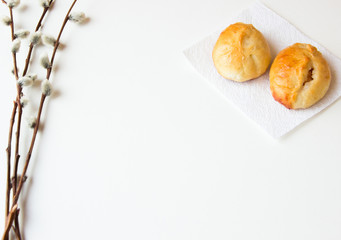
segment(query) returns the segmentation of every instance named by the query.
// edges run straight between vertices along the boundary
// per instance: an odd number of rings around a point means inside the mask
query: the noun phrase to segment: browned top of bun
[[[271,61],[271,56],[269,47],[263,35],[251,24],[239,23],[235,23],[226,28],[220,35],[214,47],[212,55],[215,67],[220,75],[227,79],[242,82],[259,77],[261,75],[265,72]]]
[[[274,99],[282,104],[286,107],[292,109],[308,108],[314,104],[322,98],[328,90],[331,80],[331,76],[328,64],[319,51],[313,46],[309,44],[297,43],[281,51],[276,57],[270,69],[270,86]]]

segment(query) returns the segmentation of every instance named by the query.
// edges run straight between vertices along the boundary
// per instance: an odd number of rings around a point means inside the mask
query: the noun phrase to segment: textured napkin
[[[280,137],[287,133],[303,122],[316,114],[328,106],[341,96],[341,61],[322,46],[312,40],[303,34],[287,21],[269,9],[261,3],[257,2],[252,5],[243,11],[237,16],[226,22],[226,27],[231,24],[237,22],[251,23],[261,32],[267,40],[269,44],[273,58],[284,48],[297,42],[312,44],[321,52],[329,64],[332,75],[332,79],[330,87],[324,98],[309,109],[301,110],[289,110],[274,100],[272,97],[269,86],[269,71],[257,79],[242,83],[226,80],[218,74],[214,66],[212,58],[212,51],[216,41],[220,33],[223,29],[205,38],[184,51],[185,55],[197,71],[202,75],[220,91],[228,100],[232,102],[248,116],[256,122],[272,136],[276,138]]]

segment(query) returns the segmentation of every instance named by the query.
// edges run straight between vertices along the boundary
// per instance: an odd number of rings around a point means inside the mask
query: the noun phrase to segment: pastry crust
[[[265,72],[269,65],[271,60],[271,56],[269,47],[263,35],[251,24],[235,23],[226,28],[220,35],[214,47],[212,54],[213,61],[218,73],[227,79],[233,80],[238,82],[242,82],[259,77],[261,75]]]
[[[319,51],[313,46],[309,44],[297,43],[281,51],[276,57],[270,69],[270,88],[274,99],[290,109],[303,109],[308,108],[320,100],[326,93],[329,87],[331,79],[330,70],[328,64]]]

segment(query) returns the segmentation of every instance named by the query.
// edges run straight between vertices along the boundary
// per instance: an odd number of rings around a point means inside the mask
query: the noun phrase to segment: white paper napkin
[[[261,3],[257,2],[243,11],[237,16],[226,22],[226,27],[233,23],[238,22],[250,23],[263,33],[269,44],[273,58],[283,49],[297,42],[312,44],[321,52],[328,62],[330,66],[332,75],[332,80],[330,88],[324,98],[309,109],[301,110],[289,110],[274,100],[271,94],[269,86],[269,77],[268,72],[256,79],[242,83],[226,80],[218,74],[214,66],[212,58],[212,51],[222,29],[215,33],[205,38],[184,51],[185,55],[197,71],[202,75],[220,91],[228,100],[232,102],[248,116],[255,121],[271,135],[276,138],[280,137],[287,133],[303,122],[316,114],[328,106],[341,96],[341,60],[333,55],[323,47],[300,32],[295,27]]]

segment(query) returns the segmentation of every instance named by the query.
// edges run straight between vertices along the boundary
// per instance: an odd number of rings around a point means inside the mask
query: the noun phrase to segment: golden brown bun
[[[281,51],[276,57],[270,69],[270,88],[274,99],[290,109],[302,109],[310,107],[317,102],[324,96],[328,89],[330,84],[331,78],[330,70],[328,64],[319,51],[314,46],[307,44],[297,43]]]
[[[215,67],[220,75],[227,79],[233,80],[238,82],[242,82],[259,77],[261,75],[265,72],[269,65],[271,60],[271,56],[269,47],[263,35],[251,24],[235,23],[226,28],[220,35],[214,47],[212,55]]]

